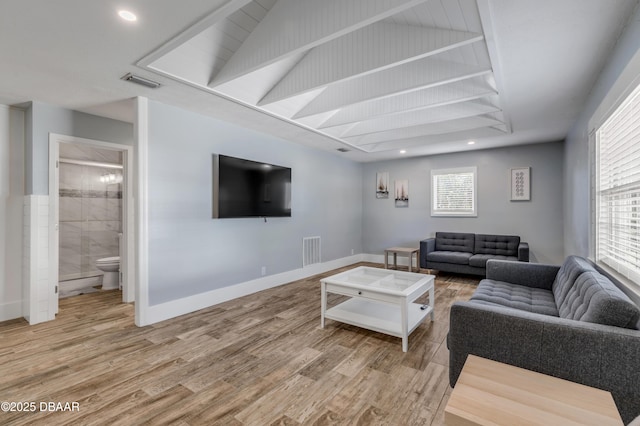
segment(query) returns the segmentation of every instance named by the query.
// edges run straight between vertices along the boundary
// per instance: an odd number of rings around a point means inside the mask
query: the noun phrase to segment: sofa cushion
[[[520,243],[520,237],[518,236],[495,235],[477,234],[475,238],[474,253],[479,254],[485,254],[509,256],[515,256],[517,261],[518,251],[518,247]]]
[[[518,258],[514,256],[495,255],[487,254],[475,254],[469,258],[469,265],[475,267],[486,268],[486,264],[489,259],[493,259],[513,261],[518,261]]]
[[[517,285],[500,281],[485,279],[480,282],[470,300],[478,303],[498,305],[535,313],[553,316],[558,316],[558,310],[556,306],[552,292],[548,290]]]
[[[475,234],[471,233],[436,232],[435,241],[436,239],[435,250],[437,251],[441,251],[464,252],[473,253],[475,237]]]
[[[467,265],[469,264],[469,260],[473,253],[464,252],[450,251],[435,251],[427,254],[427,261],[433,262],[446,263]]]
[[[565,302],[568,292],[570,291],[576,280],[581,274],[588,271],[591,272],[595,272],[594,268],[586,259],[576,256],[568,256],[565,260],[557,274],[555,279],[552,285],[552,289],[556,303],[558,307],[562,306]]]
[[[599,273],[595,272],[584,272],[576,279],[574,284],[569,290],[562,304],[558,305],[559,317],[593,323],[635,329],[640,317],[640,309],[619,289],[607,278]]]

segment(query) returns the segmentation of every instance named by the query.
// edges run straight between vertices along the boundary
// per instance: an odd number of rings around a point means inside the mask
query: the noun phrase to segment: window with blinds
[[[612,268],[635,283],[640,285],[640,87],[639,85],[596,132],[596,242],[596,261]]]
[[[432,191],[431,216],[466,216],[473,217],[477,216],[476,199],[476,181],[477,167],[435,170],[431,170]]]

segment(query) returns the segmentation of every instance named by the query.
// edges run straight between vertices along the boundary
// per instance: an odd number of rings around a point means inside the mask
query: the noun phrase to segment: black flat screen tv
[[[213,154],[213,218],[278,217],[291,217],[291,168],[218,154]]]

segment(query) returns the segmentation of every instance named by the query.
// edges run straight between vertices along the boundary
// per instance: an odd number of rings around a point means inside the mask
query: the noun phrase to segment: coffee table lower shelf
[[[357,298],[352,298],[329,309],[324,313],[326,318],[397,337],[403,338],[402,322],[401,315],[401,307],[397,305],[393,305]],[[432,306],[413,303],[409,303],[407,311],[408,320],[407,335],[416,329],[420,324],[433,310]]]

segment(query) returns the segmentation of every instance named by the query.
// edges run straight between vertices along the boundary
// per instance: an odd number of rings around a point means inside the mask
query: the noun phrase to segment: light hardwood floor
[[[189,425],[351,424],[372,425],[442,425],[444,416],[443,412],[451,390],[448,384],[448,355],[445,339],[448,330],[449,308],[454,301],[468,299],[478,283],[477,279],[445,275],[437,277],[435,287],[435,322],[427,320],[409,336],[409,352],[402,353],[400,339],[327,320],[326,329],[320,329],[320,278],[360,265],[380,266],[362,263],[254,294],[148,327],[138,328],[133,323],[133,306],[119,303],[120,293],[115,291],[94,293],[60,300],[60,313],[55,321],[31,326],[21,319],[0,323],[0,401],[29,402],[79,402],[80,412],[0,412],[0,425],[107,424],[111,425],[164,424]],[[330,305],[340,298],[334,295],[329,298]]]

